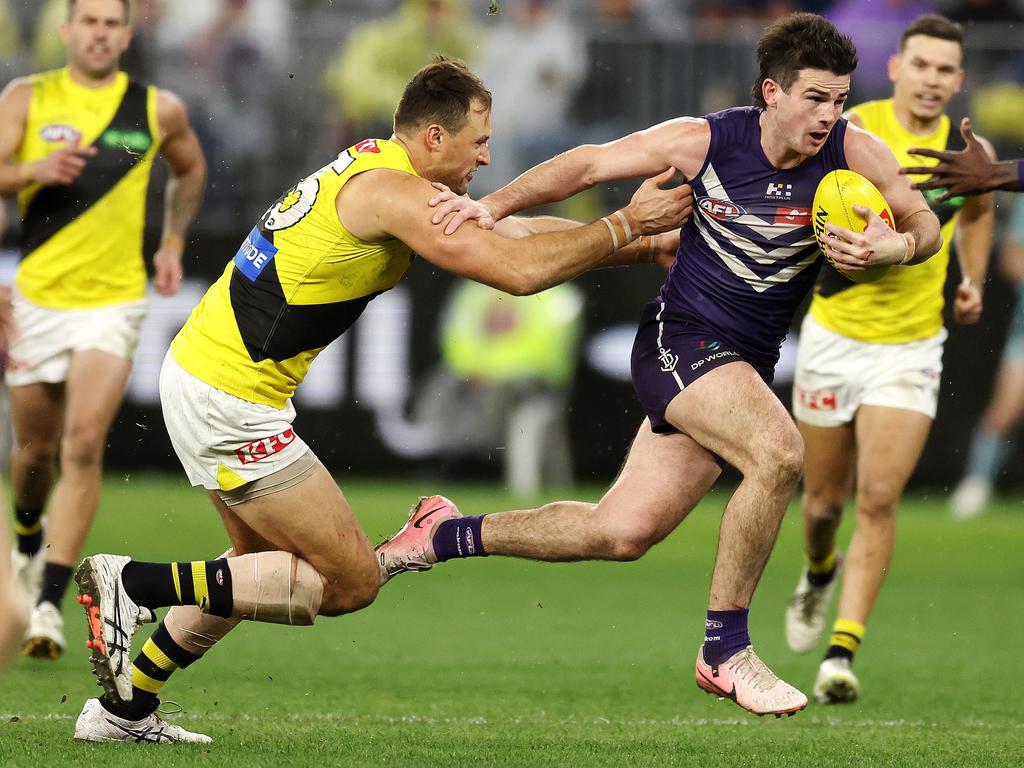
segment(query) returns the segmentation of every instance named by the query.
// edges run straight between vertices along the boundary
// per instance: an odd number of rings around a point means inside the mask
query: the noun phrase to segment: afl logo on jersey
[[[81,140],[82,135],[80,131],[72,126],[64,124],[50,124],[43,127],[39,133],[40,138],[49,143],[58,143],[65,142],[71,144],[75,143]]]
[[[705,196],[698,198],[698,206],[709,216],[717,220],[730,220],[738,218],[746,213],[744,209],[730,201]]]

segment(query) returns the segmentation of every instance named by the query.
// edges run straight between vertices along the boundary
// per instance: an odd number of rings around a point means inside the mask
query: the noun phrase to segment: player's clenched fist
[[[693,197],[690,185],[683,185],[668,189],[661,188],[677,174],[675,167],[669,167],[666,171],[643,182],[624,211],[640,234],[656,234],[677,228],[687,219],[692,211]]]
[[[87,158],[95,155],[97,151],[95,147],[80,147],[77,139],[66,148],[56,150],[44,158],[30,165],[29,172],[32,181],[44,186],[70,185],[77,179],[85,167]]]

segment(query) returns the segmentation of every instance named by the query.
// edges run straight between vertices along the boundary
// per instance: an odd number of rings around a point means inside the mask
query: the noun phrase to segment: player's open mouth
[[[821,131],[817,132],[812,132],[809,134],[813,140],[817,143],[823,143],[828,135],[828,131]]]

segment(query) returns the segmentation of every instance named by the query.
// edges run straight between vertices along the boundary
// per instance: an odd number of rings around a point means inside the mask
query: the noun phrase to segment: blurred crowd
[[[392,111],[408,78],[437,52],[464,59],[493,91],[491,166],[480,171],[470,192],[477,196],[495,190],[534,164],[579,143],[604,141],[678,115],[698,115],[750,101],[749,91],[756,74],[752,47],[767,22],[796,9],[828,15],[858,46],[860,63],[854,77],[851,104],[890,94],[886,63],[907,23],[923,12],[938,11],[966,25],[966,83],[949,114],[971,114],[977,128],[1007,157],[1024,153],[1024,0],[513,0],[132,0],[133,42],[122,63],[131,76],[174,90],[184,100],[209,163],[209,182],[193,253],[217,251],[218,270],[225,241],[229,247],[288,183],[359,139],[391,134]],[[549,296],[546,304],[513,303],[480,287],[454,286],[446,317],[460,320],[440,327],[442,359],[414,415],[422,424],[451,423],[443,405],[491,412],[490,426],[468,436],[449,432],[445,452],[454,454],[497,443],[511,412],[532,414],[538,429],[517,433],[523,460],[508,463],[509,486],[528,492],[545,480],[565,484],[571,476],[565,423],[556,423],[575,371],[530,357],[534,336],[564,340],[555,361],[576,361],[580,336],[580,295]],[[0,85],[19,75],[64,66],[64,50],[58,30],[67,13],[67,0],[0,0]],[[622,201],[623,193],[613,187],[578,196],[559,211],[572,218],[591,219]],[[459,362],[485,360],[484,350],[498,348],[507,358],[520,360],[519,375],[491,380]],[[999,457],[972,469],[977,498],[988,497]],[[992,415],[986,428],[995,435],[1010,431],[1024,405],[1014,405],[1002,419]],[[555,434],[561,447],[543,447],[543,434]],[[1010,245],[1024,209],[1003,239]],[[3,240],[10,247],[17,242],[16,226]],[[1010,219],[1006,204],[998,212],[1001,225]],[[452,327],[476,333],[455,339]]]
[[[534,163],[582,141],[600,141],[678,114],[698,114],[745,102],[754,73],[750,46],[766,22],[793,9],[827,14],[857,42],[862,60],[855,79],[854,101],[886,93],[885,65],[900,29],[917,14],[934,9],[968,25],[969,79],[962,109],[973,114],[979,130],[1009,150],[1024,143],[1024,125],[1017,119],[1024,101],[1024,0],[545,0],[176,0],[133,0],[134,39],[124,65],[136,77],[171,88],[184,98],[211,165],[210,187],[199,230],[233,231],[279,192],[280,184],[324,155],[366,136],[390,135],[391,112],[406,79],[437,51],[461,58],[478,70],[494,93],[492,167],[480,173],[474,193],[494,190]],[[63,50],[57,31],[66,11],[66,0],[0,0],[0,80],[63,65]]]

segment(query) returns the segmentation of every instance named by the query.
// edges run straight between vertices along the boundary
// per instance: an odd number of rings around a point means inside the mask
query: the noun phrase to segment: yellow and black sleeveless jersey
[[[208,291],[171,344],[171,352],[177,363],[198,379],[244,400],[280,408],[287,403],[318,353],[352,325],[373,297],[394,286],[409,268],[412,249],[394,238],[377,244],[361,241],[346,230],[337,216],[336,198],[343,185],[354,175],[380,167],[415,174],[407,153],[397,142],[370,139],[345,150],[336,160],[294,185],[262,216],[216,283]]]
[[[922,264],[891,268],[883,278],[873,283],[856,284],[848,280],[827,264],[823,263],[810,309],[812,316],[830,330],[856,340],[872,343],[901,343],[931,337],[942,328],[943,290],[955,226],[964,198],[958,197],[944,203],[934,201],[941,189],[925,193],[929,204],[941,224],[944,243],[938,252]],[[958,131],[950,131],[950,119],[943,114],[937,131],[927,136],[915,135],[903,128],[897,119],[891,99],[868,102],[855,107],[850,111],[862,119],[864,128],[877,136],[889,146],[900,165],[915,165],[933,162],[926,158],[912,157],[906,151],[912,147],[925,147],[939,150],[963,148]]]
[[[156,88],[131,81],[125,73],[119,73],[113,83],[100,88],[88,88],[75,82],[66,68],[30,76],[31,96],[24,137],[14,159],[21,163],[37,161],[77,140],[81,146],[94,146],[98,154],[86,159],[84,171],[72,185],[43,187],[35,183],[21,190],[18,197],[23,219],[22,257],[15,279],[18,291],[34,304],[59,309],[89,308],[144,298],[146,277],[142,254],[146,194],[153,157],[158,150],[160,137],[156,116]]]

